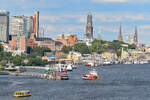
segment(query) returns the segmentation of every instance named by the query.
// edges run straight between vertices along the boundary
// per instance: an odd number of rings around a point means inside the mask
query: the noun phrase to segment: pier
[[[28,72],[22,73],[18,73],[14,72],[16,73],[9,72],[9,75],[22,76],[28,76],[35,77],[43,79],[52,80],[61,80],[60,75],[59,73],[47,73],[49,74],[41,73],[36,73]]]

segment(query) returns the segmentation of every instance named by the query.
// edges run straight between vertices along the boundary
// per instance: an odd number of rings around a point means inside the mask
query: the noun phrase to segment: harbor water
[[[84,66],[80,66],[76,69],[75,69],[71,72],[69,72],[69,80],[50,80],[42,79],[34,77],[16,76],[4,75],[0,75],[0,100],[150,100],[150,65],[146,64],[144,65],[114,65],[110,66],[96,67],[96,69],[98,72],[100,76],[100,80],[91,81],[89,80],[82,80],[81,76],[84,72],[85,73],[92,69]],[[13,92],[19,90],[31,90],[31,92],[32,96],[23,98],[14,98],[13,96]]]

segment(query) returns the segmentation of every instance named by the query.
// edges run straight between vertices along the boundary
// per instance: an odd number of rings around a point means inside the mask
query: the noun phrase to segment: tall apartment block
[[[9,12],[8,11],[4,11],[0,10],[0,41],[2,42],[6,42],[7,43],[9,39]]]
[[[26,33],[26,37],[29,38],[30,38],[31,33],[35,32],[34,31],[34,20],[33,16],[25,16],[25,23]]]
[[[23,15],[20,15],[16,16],[12,16],[11,21],[11,34],[12,36],[16,36],[20,35],[20,36],[25,34],[26,32],[25,20]]]

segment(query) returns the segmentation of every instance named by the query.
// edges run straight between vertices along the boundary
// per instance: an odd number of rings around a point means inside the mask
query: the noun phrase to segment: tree
[[[12,60],[12,61],[15,66],[19,66],[23,64],[23,60],[21,56],[14,56]]]
[[[41,57],[42,56],[44,56],[44,52],[51,52],[51,50],[47,47],[36,47],[32,49],[31,50],[30,54],[34,54]]]
[[[72,49],[72,47],[70,46],[63,46],[62,51],[63,52],[66,54],[68,54]]]
[[[117,40],[113,40],[115,41],[109,42],[108,49],[113,49],[116,53],[118,57],[121,56],[121,52],[122,44],[126,44]]]
[[[4,67],[0,65],[0,71],[4,71],[6,69]]]
[[[12,53],[10,52],[6,52],[2,53],[5,54],[3,56],[4,60],[11,61],[12,59]]]
[[[7,60],[2,60],[0,63],[1,66],[6,66],[7,62]]]
[[[29,66],[43,66],[47,64],[48,62],[45,60],[40,59],[42,58],[30,58],[28,63],[26,64]]]
[[[78,43],[73,46],[73,50],[81,53],[82,54],[89,54],[90,52],[89,48],[88,47],[85,43]]]
[[[92,46],[89,47],[90,51],[93,52],[98,52],[96,53],[100,54],[105,51],[104,44],[105,42],[101,40],[95,40],[92,42]]]
[[[136,49],[136,45],[132,44],[128,44],[128,48],[131,49]]]
[[[1,43],[0,45],[0,52],[4,51],[3,50],[3,47]]]

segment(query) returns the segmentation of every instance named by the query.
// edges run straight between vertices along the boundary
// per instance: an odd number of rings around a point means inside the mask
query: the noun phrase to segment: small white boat
[[[75,69],[77,68],[77,65],[72,65],[72,68]]]
[[[72,71],[73,69],[71,64],[68,64],[66,70],[68,71]]]

